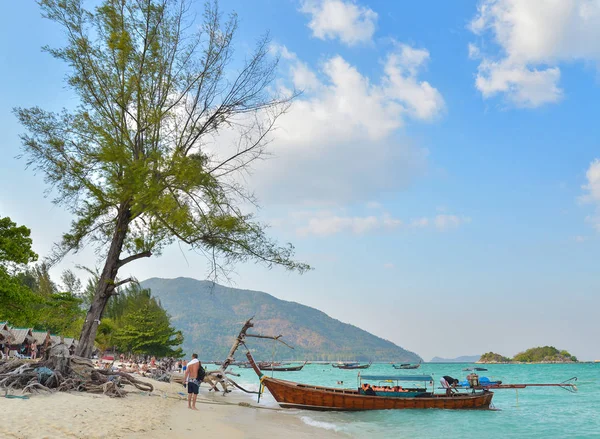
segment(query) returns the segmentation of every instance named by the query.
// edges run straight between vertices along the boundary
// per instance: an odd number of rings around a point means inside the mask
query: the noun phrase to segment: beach
[[[198,411],[189,410],[183,394],[186,390],[180,385],[147,380],[156,387],[152,394],[134,390],[124,398],[110,398],[106,396],[83,393],[63,393],[33,395],[28,399],[7,399],[0,397],[0,410],[3,415],[0,424],[0,437],[24,439],[61,438],[136,438],[155,439],[168,437],[177,438],[257,438],[272,437],[301,438],[323,438],[346,437],[334,432],[308,425],[286,411],[263,407],[254,408],[256,400],[237,392],[225,396],[208,391],[202,387],[197,403]],[[250,404],[250,408],[239,404]]]

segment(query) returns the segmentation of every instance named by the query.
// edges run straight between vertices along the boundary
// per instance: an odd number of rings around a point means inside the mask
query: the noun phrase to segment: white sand
[[[0,398],[0,438],[36,439],[47,438],[140,438],[148,439],[183,438],[277,438],[325,438],[343,437],[335,432],[306,425],[297,417],[284,410],[271,410],[240,406],[238,402],[248,402],[257,405],[245,395],[235,392],[224,397],[201,388],[196,411],[188,410],[186,400],[178,393],[186,391],[181,385],[152,382],[156,389],[152,395],[131,392],[126,398],[110,398],[105,396],[82,393],[60,393],[49,395],[35,395],[27,400]]]

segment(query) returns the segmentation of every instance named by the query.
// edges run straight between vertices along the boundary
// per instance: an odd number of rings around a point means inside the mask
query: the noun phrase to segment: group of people
[[[38,347],[37,343],[38,342],[34,341],[30,343],[24,343],[15,350],[13,346],[14,352],[14,356],[18,358],[23,358],[36,359],[39,357],[43,356],[43,352],[39,352],[44,349],[44,346]],[[7,341],[0,345],[0,359],[5,359],[9,358],[11,350],[11,344]]]
[[[409,392],[400,386],[372,386],[368,383],[364,383],[361,387],[362,391],[367,395],[376,396],[376,392]]]
[[[377,396],[377,392],[409,392],[400,386],[372,386],[367,383],[362,383],[361,388],[362,392],[366,395]],[[441,386],[445,389],[447,396],[451,396],[457,392],[456,388],[459,383],[459,380],[450,376],[444,376],[440,378],[440,382]]]

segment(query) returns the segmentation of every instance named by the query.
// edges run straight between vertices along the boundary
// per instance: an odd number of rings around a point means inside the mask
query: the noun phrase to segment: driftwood
[[[0,361],[0,389],[4,389],[6,394],[19,389],[22,393],[68,391],[84,391],[92,393],[100,393],[113,397],[124,397],[127,392],[123,389],[123,385],[130,385],[140,390],[152,392],[154,387],[149,383],[141,381],[126,373],[95,369],[93,364],[89,359],[69,355],[68,347],[61,343],[51,348],[46,358],[38,363],[25,360],[8,360]]]
[[[240,376],[226,370],[235,360],[234,356],[240,345],[247,348],[245,342],[247,337],[266,339],[271,339],[281,343],[292,349],[294,348],[281,340],[282,335],[270,336],[255,334],[248,334],[247,331],[255,325],[252,323],[253,316],[244,323],[244,324],[233,344],[227,357],[218,370],[212,371],[207,371],[204,381],[210,385],[212,390],[219,391],[217,385],[220,384],[223,389],[224,394],[230,392],[229,387],[232,386],[237,388],[247,393],[259,393],[246,390],[233,381],[232,379],[225,375],[231,375]]]

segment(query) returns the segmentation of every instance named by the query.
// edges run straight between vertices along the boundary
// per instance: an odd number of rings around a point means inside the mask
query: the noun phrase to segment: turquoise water
[[[347,434],[352,437],[387,438],[542,438],[600,438],[600,364],[586,364],[486,365],[488,372],[478,372],[480,376],[500,379],[505,383],[558,383],[574,376],[578,377],[578,392],[573,394],[559,388],[530,388],[518,390],[518,404],[515,389],[495,390],[493,404],[497,410],[484,411],[438,410],[397,410],[362,412],[335,412],[289,411],[291,415],[300,417],[305,423]],[[335,387],[356,387],[357,371],[335,369],[330,366],[311,364],[298,372],[274,373],[274,377],[305,383]],[[416,371],[397,371],[388,364],[374,364],[362,374],[380,375],[419,374],[435,374],[436,383],[441,375],[449,375],[463,380],[468,373],[461,370],[473,364],[424,364]],[[234,380],[254,389],[258,388],[258,379],[252,370],[232,367],[232,371],[242,375]],[[265,394],[260,403],[275,407],[276,403],[271,396]],[[337,380],[343,380],[345,385],[337,385]]]

